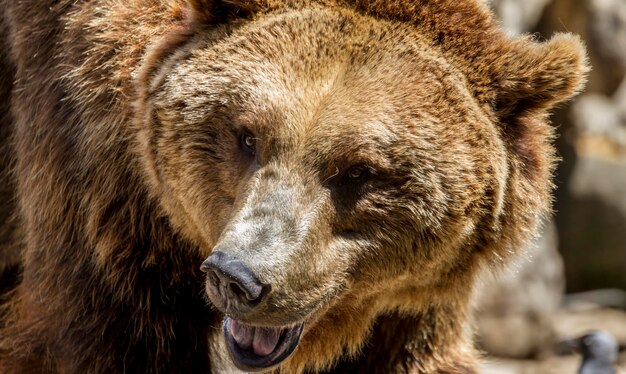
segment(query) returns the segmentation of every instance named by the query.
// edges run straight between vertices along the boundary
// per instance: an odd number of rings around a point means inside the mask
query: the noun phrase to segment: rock
[[[622,0],[590,0],[589,2],[591,11],[590,26],[592,38],[598,49],[604,56],[613,60],[623,66],[626,66],[626,2]]]
[[[560,225],[560,233],[562,253],[567,264],[566,271],[569,289],[579,291],[604,288],[619,288],[626,289],[626,246],[626,162],[598,154],[598,152],[612,152],[609,142],[601,143],[597,142],[593,147],[587,143],[588,150],[578,149],[578,157],[571,178],[567,184],[570,195],[565,204],[561,204]]]
[[[596,157],[581,155],[576,166],[574,173],[570,182],[570,187],[571,191],[574,196],[582,199],[590,197],[596,198],[601,200],[607,204],[618,209],[626,218],[626,163],[614,162]],[[626,226],[623,226],[622,234],[626,235]],[[617,223],[626,225],[626,220]],[[598,217],[589,217],[593,219],[598,219]],[[620,238],[626,238],[626,236],[620,236]],[[623,246],[626,242],[622,241]]]
[[[491,4],[494,10],[500,19],[505,30],[512,36],[531,31],[536,25],[540,18],[545,7],[551,0],[492,0]]]
[[[527,249],[526,255],[519,259],[513,267],[494,277],[487,276],[483,284],[477,293],[477,305],[475,317],[478,335],[477,341],[482,349],[494,356],[521,358],[538,356],[553,344],[555,336],[552,327],[552,316],[559,307],[564,286],[563,263],[557,250],[558,242],[554,225],[550,222],[545,228],[542,236],[531,246]]]
[[[626,163],[626,80],[625,78],[617,91],[612,97],[596,93],[586,94],[580,97],[573,106],[570,117],[575,129],[575,145],[579,154],[586,156],[597,156],[610,159],[619,163]]]
[[[581,358],[575,355],[570,355],[566,356],[551,356],[541,360],[517,360],[511,359],[489,358],[485,361],[480,370],[480,374],[573,374],[577,373],[581,362]],[[626,374],[626,351],[618,357],[617,368],[617,374]]]
[[[567,339],[569,337],[582,335],[595,330],[602,330],[608,332],[616,339],[620,346],[626,347],[626,311],[616,309],[602,308],[580,311],[567,308],[563,308],[556,313],[553,320],[554,324],[554,330],[559,340]]]
[[[587,94],[580,98],[573,107],[571,115],[572,119],[577,131],[577,136],[581,138],[604,138],[606,142],[612,143],[619,149],[626,148],[626,109],[622,108],[617,98],[613,99],[603,95],[597,94]]]
[[[626,311],[606,308],[598,308],[581,311],[562,308],[553,317],[553,330],[558,342],[574,336],[583,335],[595,330],[603,330],[609,332],[617,341],[622,348],[626,346]],[[559,354],[554,350],[556,346],[548,348],[541,358],[533,360],[496,357],[490,357],[486,358],[479,373],[486,374],[550,374],[577,373],[582,361],[581,357],[571,352],[565,355]],[[626,374],[626,351],[622,351],[618,356],[616,364],[618,374]],[[517,339],[517,335],[509,336],[509,343]]]
[[[563,305],[570,310],[575,311],[580,311],[596,309],[600,307],[606,307],[626,310],[626,291],[614,288],[615,289],[605,289],[595,290],[577,293],[573,293],[565,295]]]
[[[567,265],[568,288],[579,291],[601,288],[626,288],[626,253],[625,249],[626,237],[626,79],[622,79],[620,86],[612,96],[599,93],[590,93],[583,96],[575,103],[570,114],[573,130],[569,133],[575,156],[571,174],[566,184],[567,193],[560,205],[560,213],[557,217],[562,241],[561,249]],[[626,43],[620,51],[609,49],[626,42],[626,2],[619,0],[592,0],[591,5],[595,19],[591,25],[615,19],[612,25],[595,25],[595,37],[605,40],[594,47],[601,50],[606,43],[605,54],[611,54],[616,58],[626,58]],[[612,36],[605,28],[620,31]],[[609,33],[601,38],[602,33]]]

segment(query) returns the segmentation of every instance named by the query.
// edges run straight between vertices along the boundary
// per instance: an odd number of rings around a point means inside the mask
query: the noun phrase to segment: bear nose
[[[215,296],[219,297],[222,305],[226,305],[226,310],[223,312],[246,312],[260,303],[270,290],[270,286],[260,282],[252,271],[240,260],[231,255],[221,251],[215,251],[201,264],[201,270],[207,274],[208,285],[211,289]]]

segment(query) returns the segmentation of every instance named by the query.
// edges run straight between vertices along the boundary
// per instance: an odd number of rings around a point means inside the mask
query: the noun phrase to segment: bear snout
[[[207,290],[213,302],[226,314],[240,315],[244,315],[249,313],[260,305],[271,289],[270,285],[261,283],[257,277],[244,262],[229,254],[219,251],[215,251],[201,264],[201,270],[207,274]]]

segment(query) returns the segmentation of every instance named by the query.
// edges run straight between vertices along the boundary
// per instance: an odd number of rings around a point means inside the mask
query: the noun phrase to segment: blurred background
[[[485,275],[476,299],[476,321],[479,347],[487,355],[483,373],[577,373],[582,361],[582,354],[574,353],[566,340],[597,330],[607,331],[614,344],[606,349],[617,354],[607,356],[619,373],[626,373],[626,0],[488,0],[500,19],[505,30],[512,35],[528,33],[545,40],[557,32],[572,32],[580,35],[587,44],[592,70],[584,93],[554,113],[553,122],[558,130],[557,146],[562,160],[556,175],[557,188],[553,221],[545,223],[544,233],[528,250],[528,255],[519,259],[510,270],[498,275]]]

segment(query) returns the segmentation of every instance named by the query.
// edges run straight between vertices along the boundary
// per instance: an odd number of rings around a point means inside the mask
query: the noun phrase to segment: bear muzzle
[[[261,283],[256,276],[242,261],[231,255],[221,251],[215,251],[201,264],[201,270],[207,274],[207,287],[212,299],[218,308],[227,315],[224,319],[223,332],[230,356],[236,366],[244,371],[260,371],[279,364],[291,355],[298,346],[304,323],[299,323],[289,327],[273,327],[255,326],[244,323],[228,316],[229,315],[244,316],[252,312],[260,305],[271,290],[271,286]]]

